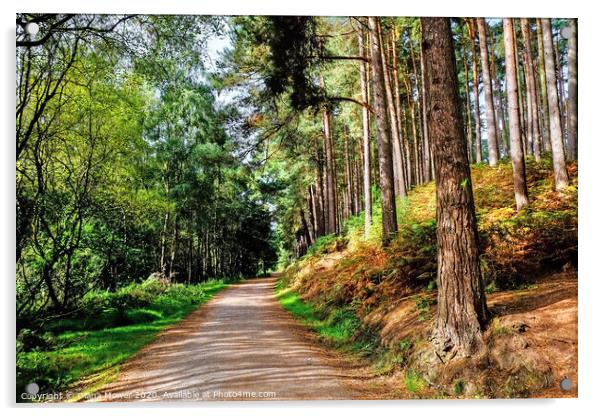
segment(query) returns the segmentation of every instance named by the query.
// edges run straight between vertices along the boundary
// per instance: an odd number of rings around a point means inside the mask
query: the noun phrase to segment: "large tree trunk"
[[[373,86],[373,99],[376,119],[378,142],[379,176],[382,210],[382,242],[384,246],[388,245],[397,232],[397,224],[395,200],[392,151],[392,143],[389,120],[387,114],[387,105],[385,87],[385,82],[382,64],[381,47],[382,43],[379,38],[378,25],[378,17],[368,17],[370,37],[371,63]]]
[[[472,54],[473,84],[475,130],[475,157],[476,163],[482,163],[481,122],[480,110],[479,91],[479,82],[478,59],[475,37],[475,32],[474,19],[470,19],[469,24],[469,33],[471,40]]]
[[[562,133],[561,119],[559,105],[554,55],[554,48],[552,40],[552,36],[550,19],[541,19],[545,66],[550,125],[550,137],[552,149],[553,166],[555,178],[555,186],[558,191],[568,186],[568,176],[566,168],[564,147]]]
[[[569,27],[571,31],[568,43],[568,115],[567,158],[570,160],[576,160],[578,155],[578,106],[577,83],[577,23],[576,19],[569,19]]]
[[[449,18],[421,18],[426,75],[426,108],[436,175],[437,201],[438,293],[437,315],[434,334],[434,343],[446,360],[456,355],[469,356],[482,346],[482,328],[488,318],[488,313],[480,269],[478,251],[478,238],[470,171],[466,149],[466,142],[463,126],[453,43]]]
[[[362,108],[362,124],[363,138],[362,142],[363,152],[363,166],[364,216],[364,231],[365,239],[369,237],[372,220],[371,185],[371,149],[370,124],[368,104],[369,100],[368,87],[368,76],[366,64],[363,60],[360,60],[360,85],[362,101],[364,104]],[[364,32],[362,29],[358,34],[358,39],[360,56],[366,56],[364,41]]]
[[[477,22],[479,37],[479,41],[481,56],[482,75],[484,87],[484,94],[486,111],[488,150],[488,160],[490,166],[496,166],[499,158],[499,150],[497,140],[497,125],[495,117],[495,112],[493,98],[493,93],[491,79],[491,74],[489,62],[489,56],[487,44],[487,33],[486,23],[484,18],[477,18]]]
[[[510,132],[510,143],[516,206],[519,211],[528,204],[525,165],[522,142],[521,141],[519,104],[517,74],[517,58],[515,54],[515,42],[514,27],[512,18],[504,18],[503,23],[506,69],[506,89],[508,101],[509,122]]]
[[[521,29],[524,43],[525,57],[524,64],[527,83],[528,110],[531,120],[533,147],[533,153],[536,161],[540,161],[541,157],[542,138],[541,135],[538,108],[538,102],[536,88],[536,83],[531,45],[531,31],[528,20],[525,18],[521,18]]]

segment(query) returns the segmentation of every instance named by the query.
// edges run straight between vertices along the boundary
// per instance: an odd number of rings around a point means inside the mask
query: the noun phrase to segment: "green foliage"
[[[352,309],[348,308],[333,309],[327,313],[321,313],[317,310],[312,305],[301,300],[298,295],[289,289],[284,289],[279,286],[277,289],[277,296],[282,306],[291,313],[304,324],[316,331],[325,340],[336,346],[341,346],[352,343],[352,339],[360,327],[360,323],[356,315]]]
[[[257,176],[238,152],[238,130],[229,128],[235,116],[231,108],[221,108],[202,71],[207,38],[221,32],[223,18],[202,16],[73,16],[66,16],[57,29],[61,34],[38,48],[18,48],[17,173],[17,329],[30,327],[35,320],[88,307],[98,310],[93,301],[81,300],[87,292],[107,289],[118,292],[108,313],[128,322],[123,310],[133,307],[145,308],[149,302],[123,287],[155,272],[175,282],[195,283],[222,276],[250,275],[270,269],[276,261],[276,246],[272,223],[271,201],[260,190]],[[62,16],[41,15],[42,27],[59,22]],[[123,30],[128,42],[127,46],[118,34]],[[92,34],[102,27],[102,38]],[[44,89],[56,88],[55,93],[46,94]]]
[[[410,370],[406,371],[404,376],[404,380],[405,386],[407,391],[413,393],[418,393],[425,388],[427,384],[425,380],[421,374],[415,371],[410,369]]]
[[[90,388],[97,388],[116,376],[120,364],[153,339],[155,335],[166,327],[175,323],[228,285],[219,279],[196,285],[166,284],[153,278],[142,283],[128,285],[117,292],[95,291],[87,294],[84,301],[85,308],[72,318],[53,321],[36,332],[26,329],[21,331],[17,343],[17,394],[23,393],[25,384],[36,381],[42,392],[57,392],[65,389],[77,381],[93,375],[98,379]]]

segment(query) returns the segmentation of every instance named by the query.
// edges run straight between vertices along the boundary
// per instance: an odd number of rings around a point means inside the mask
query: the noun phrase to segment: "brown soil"
[[[99,400],[114,401],[209,400],[256,400],[351,399],[356,397],[347,379],[353,378],[353,368],[315,343],[309,331],[298,324],[290,314],[281,308],[274,295],[275,277],[252,280],[229,287],[178,324],[160,335],[157,339],[124,365],[117,381],[100,390]]]
[[[414,393],[405,392],[404,372],[400,371],[380,381],[378,389],[396,391],[396,398],[429,397],[578,397],[577,273],[567,271],[544,277],[525,289],[498,292],[487,295],[488,305],[495,316],[484,334],[486,348],[480,356],[456,359],[444,364],[431,357],[429,344],[423,341],[429,338],[436,306],[430,306],[430,318],[421,320],[413,298],[402,299],[394,308],[370,315],[371,324],[381,326],[380,338],[385,345],[392,347],[404,340],[412,340],[419,345],[418,351],[410,357],[410,367],[422,371],[430,386],[423,391]],[[568,392],[560,388],[560,381],[566,378],[571,381],[572,387]],[[464,390],[460,394],[453,392],[459,380],[463,382]],[[423,297],[435,298],[435,294],[429,293]]]

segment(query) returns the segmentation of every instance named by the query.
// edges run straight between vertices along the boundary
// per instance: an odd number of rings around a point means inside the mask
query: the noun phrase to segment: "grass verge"
[[[67,390],[76,390],[79,396],[92,393],[117,378],[121,364],[154,339],[159,332],[176,323],[228,285],[222,279],[195,285],[167,284],[155,281],[129,285],[115,292],[98,291],[89,293],[82,301],[82,313],[70,319],[61,319],[45,325],[43,329],[38,331],[22,330],[17,343],[17,401],[32,401],[22,396],[28,383],[36,383],[40,388],[39,393],[54,393]]]

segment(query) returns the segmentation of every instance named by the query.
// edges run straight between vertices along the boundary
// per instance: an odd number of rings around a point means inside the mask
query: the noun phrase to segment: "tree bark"
[[[466,50],[466,48],[463,44],[462,49],[463,65],[464,69],[465,89],[465,109],[466,121],[467,127],[466,127],[468,154],[469,162],[472,163],[474,162],[473,149],[472,136],[473,138],[472,129],[472,117],[470,103],[470,94],[469,77],[468,60]]]
[[[332,234],[337,232],[337,208],[336,191],[333,149],[330,111],[328,109],[324,109],[322,113],[323,121],[323,131],[325,155],[326,197],[327,204],[326,223],[326,234]]]
[[[543,150],[547,152],[551,151],[550,127],[549,106],[548,102],[547,85],[545,65],[545,55],[543,43],[542,27],[541,18],[536,18],[538,54],[539,78],[542,103],[542,127]]]
[[[568,186],[568,176],[566,168],[564,147],[560,114],[554,55],[554,48],[552,40],[552,36],[550,19],[541,19],[545,66],[550,125],[550,137],[552,150],[553,166],[555,178],[555,189],[560,190]]]
[[[517,74],[517,58],[515,54],[515,42],[514,27],[512,18],[503,18],[503,25],[506,67],[506,88],[508,104],[510,137],[510,145],[516,206],[518,211],[528,205],[528,200],[524,157],[523,148],[521,141],[519,104]]]
[[[479,89],[479,80],[478,61],[478,57],[475,39],[475,34],[474,19],[469,19],[469,33],[471,40],[472,54],[473,84],[474,107],[475,129],[475,157],[476,163],[482,163],[481,122],[480,110]]]
[[[567,158],[570,160],[577,160],[578,152],[578,110],[577,75],[577,23],[576,19],[569,19],[570,36],[568,40],[568,108],[567,115],[568,119],[567,152]]]
[[[353,201],[352,192],[352,175],[350,159],[349,144],[349,137],[348,127],[344,125],[344,131],[343,135],[344,143],[344,173],[345,186],[343,190],[344,194],[344,209],[343,211],[345,219],[349,218],[352,214],[353,209],[352,205]]]
[[[457,355],[469,356],[483,346],[482,329],[488,318],[488,313],[479,263],[477,226],[473,198],[470,169],[467,157],[465,136],[463,126],[453,43],[449,18],[421,18],[426,75],[426,108],[436,175],[437,201],[438,281],[438,294],[437,315],[433,340],[436,347],[443,355],[444,359],[450,359]]]
[[[524,62],[525,73],[527,82],[528,110],[528,117],[530,113],[531,122],[533,145],[533,153],[536,161],[540,162],[541,154],[542,139],[541,135],[537,100],[536,83],[531,45],[531,31],[528,19],[524,18],[521,18],[521,28],[524,44],[525,59]]]
[[[425,150],[424,155],[424,163],[425,181],[429,182],[434,178],[432,177],[433,167],[431,153],[431,148],[429,142],[429,136],[427,119],[425,110],[426,106],[425,101],[425,80],[424,57],[422,47],[420,47],[420,56],[421,78],[421,92],[420,96],[422,109],[422,117],[421,121],[423,126],[422,131],[424,147]]]
[[[381,42],[381,46],[380,50],[382,63],[387,109],[389,117],[389,123],[391,131],[391,137],[393,153],[393,163],[395,183],[397,194],[401,197],[405,197],[406,195],[404,172],[402,161],[402,153],[400,144],[401,139],[398,127],[391,83],[390,71],[388,69],[389,65],[387,63],[382,40],[384,37],[381,29],[380,22],[378,22],[378,37]]]
[[[366,239],[369,237],[372,220],[371,185],[371,148],[370,125],[369,111],[367,106],[362,106],[362,127],[363,137],[362,141],[363,153],[363,179],[364,219],[364,235]],[[362,101],[367,104],[369,102],[367,65],[365,61],[360,61],[360,85]],[[358,37],[359,51],[361,56],[366,56],[366,52],[364,42],[364,30],[359,30]]]
[[[323,168],[323,164],[319,146],[316,142],[316,163],[317,167],[316,176],[316,189],[314,201],[315,201],[316,233],[318,237],[325,235],[326,230],[325,217],[324,203]]]
[[[383,246],[387,246],[397,232],[397,224],[394,187],[392,144],[390,125],[387,114],[387,105],[385,87],[385,82],[382,64],[381,49],[382,43],[378,35],[378,17],[368,17],[369,26],[372,76],[373,88],[373,99],[376,119],[378,142],[379,176],[382,210],[382,240]]]
[[[493,93],[491,79],[491,75],[489,63],[489,56],[487,44],[486,23],[484,18],[477,18],[477,22],[479,37],[479,41],[481,56],[482,78],[483,80],[487,123],[488,159],[490,166],[496,166],[499,159],[499,150],[497,140],[497,125],[495,117],[495,112],[493,98]]]

